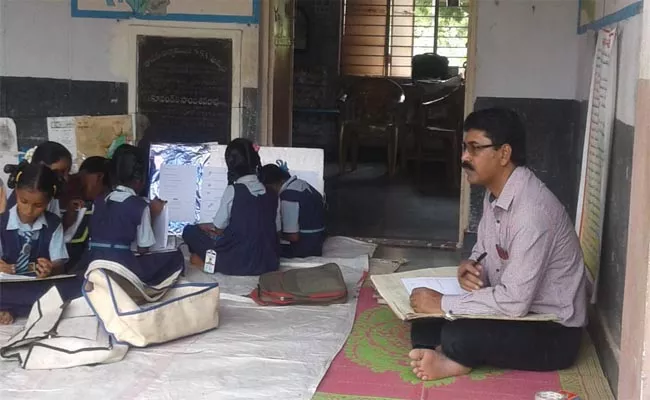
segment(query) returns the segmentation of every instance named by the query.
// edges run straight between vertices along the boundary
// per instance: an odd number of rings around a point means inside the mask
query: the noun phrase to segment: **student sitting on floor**
[[[64,264],[68,257],[63,238],[63,230],[60,218],[54,214],[46,210],[48,205],[55,197],[60,190],[61,184],[59,177],[49,168],[42,164],[32,164],[25,162],[11,167],[8,187],[13,189],[18,202],[0,216],[0,272],[7,274],[29,275],[43,278],[61,273]],[[0,283],[0,324],[11,324],[14,316],[26,315],[34,302],[44,294],[52,285],[52,281],[29,281],[17,282],[5,281]],[[80,296],[80,281],[67,279],[55,282],[64,300]]]
[[[300,257],[321,256],[325,235],[324,201],[322,195],[308,183],[290,174],[285,164],[278,165],[268,164],[261,168],[259,176],[260,180],[265,186],[279,195],[282,226],[282,237],[290,243],[281,245],[281,256],[289,258]]]
[[[71,176],[67,185],[67,199],[60,199],[66,210],[65,217],[72,217],[74,222],[66,232],[66,236],[70,233],[70,239],[66,245],[69,256],[69,260],[66,266],[66,273],[80,272],[76,266],[80,261],[83,254],[88,248],[89,236],[89,223],[94,207],[94,200],[99,197],[104,197],[110,192],[109,171],[110,160],[99,156],[92,156],[83,161],[77,174]],[[83,213],[83,217],[77,222],[79,213]]]
[[[93,214],[90,219],[90,238],[88,262],[100,259],[117,262],[131,270],[146,284],[157,284],[184,266],[183,257],[181,251],[147,253],[148,249],[155,244],[155,240],[152,223],[161,213],[166,203],[157,198],[150,202],[137,195],[146,184],[147,156],[142,150],[128,144],[124,144],[117,148],[110,162],[110,179],[113,189],[107,196],[95,198]],[[136,255],[131,249],[134,242],[140,255]]]
[[[189,225],[184,229],[183,238],[192,254],[191,261],[193,265],[203,265],[207,249],[216,251],[216,271],[229,275],[259,275],[266,272],[278,270],[279,264],[279,241],[277,233],[279,227],[278,202],[277,196],[265,188],[256,175],[260,167],[260,159],[251,142],[240,138],[230,142],[225,152],[225,159],[228,170],[229,185],[224,192],[219,209],[212,223]]]
[[[46,141],[38,145],[33,151],[28,151],[25,156],[25,160],[33,164],[42,164],[48,167],[57,174],[62,182],[67,182],[72,163],[72,155],[64,146],[59,143],[50,141]],[[53,199],[48,205],[47,210],[61,217],[62,213],[57,199]],[[12,208],[16,203],[16,194],[13,192],[9,194],[6,208]],[[59,191],[66,190],[62,186]],[[63,223],[64,230],[68,227]],[[11,168],[10,164],[8,167]]]

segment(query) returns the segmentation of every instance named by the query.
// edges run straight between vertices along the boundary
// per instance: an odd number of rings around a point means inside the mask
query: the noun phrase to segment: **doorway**
[[[462,129],[456,132],[454,148],[451,140],[415,140],[414,135],[426,133],[428,127],[416,126],[416,121],[410,120],[408,107],[400,127],[395,174],[390,174],[385,141],[359,141],[359,152],[353,155],[346,149],[345,156],[349,158],[344,171],[340,168],[340,133],[346,117],[342,114],[341,99],[357,81],[368,77],[389,79],[401,87],[407,104],[412,86],[425,87],[425,97],[419,103],[435,104],[455,90],[451,87],[461,81],[463,94],[459,102],[456,96],[453,107],[461,122],[472,103],[472,18],[473,2],[466,0],[347,0],[343,2],[329,2],[327,7],[305,0],[297,0],[297,7],[310,28],[294,55],[294,95],[293,146],[321,147],[326,150],[326,191],[328,206],[328,229],[331,234],[375,239],[390,244],[445,247],[461,244],[465,227],[461,204],[467,189],[460,178],[460,140]],[[412,68],[413,56],[433,53],[447,61],[444,76],[416,76]],[[426,113],[447,112],[441,107],[432,107]],[[349,164],[354,157],[359,161],[354,169]],[[426,157],[418,153],[419,146],[426,149]],[[337,21],[340,25],[333,27],[328,21]],[[315,36],[319,38],[317,43],[309,39]]]

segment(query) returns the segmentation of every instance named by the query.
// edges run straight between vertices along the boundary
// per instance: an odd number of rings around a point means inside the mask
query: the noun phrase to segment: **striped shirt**
[[[482,218],[479,224],[477,242],[473,249],[470,259],[475,260],[485,251],[488,255],[482,262],[484,288],[470,293],[458,296],[442,296],[442,308],[446,313],[483,315],[492,314],[520,317],[533,313],[556,315],[560,324],[570,327],[586,326],[587,320],[587,284],[582,252],[574,227],[564,207],[546,186],[526,167],[518,167],[512,172],[498,199],[486,192]]]

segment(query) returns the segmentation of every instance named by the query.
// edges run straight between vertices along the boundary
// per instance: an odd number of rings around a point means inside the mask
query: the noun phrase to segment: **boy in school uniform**
[[[285,164],[280,163],[280,165],[268,164],[263,167],[260,172],[260,181],[279,195],[282,224],[282,237],[289,244],[283,244],[281,250],[281,256],[287,258],[301,258],[313,256],[321,256],[323,244],[326,237],[325,224],[325,203],[322,195],[308,183],[290,174]]]

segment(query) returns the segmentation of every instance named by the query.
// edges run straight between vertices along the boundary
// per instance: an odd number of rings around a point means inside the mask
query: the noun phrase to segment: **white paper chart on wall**
[[[596,301],[596,291],[600,265],[601,241],[603,229],[607,182],[615,109],[617,73],[617,29],[604,29],[599,32],[592,73],[591,90],[589,102],[586,132],[583,150],[581,176],[576,221],[576,226],[584,256],[584,260],[590,280],[595,283],[592,295],[592,302]]]
[[[17,135],[16,126],[14,122],[11,118],[0,118],[0,152],[17,152]]]

